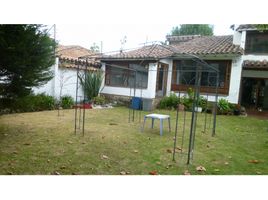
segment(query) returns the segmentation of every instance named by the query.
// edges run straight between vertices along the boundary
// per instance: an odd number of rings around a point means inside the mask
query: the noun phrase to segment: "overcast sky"
[[[79,45],[88,48],[95,42],[96,44],[100,46],[102,40],[103,52],[119,50],[121,46],[121,41],[126,35],[126,42],[124,46],[124,49],[134,48],[139,46],[146,42],[165,41],[165,36],[171,31],[172,27],[179,25],[180,24],[107,24],[100,25],[102,24],[56,24],[56,38],[60,44],[67,45]],[[226,35],[234,33],[230,28],[230,24],[214,24],[214,35]]]

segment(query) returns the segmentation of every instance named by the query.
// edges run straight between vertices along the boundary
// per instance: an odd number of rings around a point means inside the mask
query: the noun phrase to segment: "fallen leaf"
[[[108,156],[104,155],[102,155],[102,159],[108,159]]]
[[[168,153],[172,153],[172,150],[171,149],[167,149],[167,150]]]
[[[152,175],[157,175],[157,173],[158,175],[157,170],[152,170],[154,171],[150,171],[149,174]]]
[[[121,171],[120,174],[121,175],[126,175],[126,172],[125,171]]]
[[[257,160],[250,160],[247,162],[257,164],[261,161]]]
[[[259,175],[263,173],[258,171],[257,170],[256,174],[260,174]]]
[[[138,153],[138,150],[134,150],[134,153]]]
[[[196,167],[196,170],[201,172],[202,171],[206,171],[205,167],[201,166],[197,166],[199,167]]]
[[[183,174],[186,175],[191,175],[189,171],[187,170],[185,170]]]
[[[60,175],[60,173],[56,171],[55,171],[50,174],[52,175]]]

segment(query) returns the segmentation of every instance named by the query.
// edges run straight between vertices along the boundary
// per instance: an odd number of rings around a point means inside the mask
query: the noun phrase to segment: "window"
[[[191,60],[183,60],[179,61],[174,61],[173,64],[172,91],[185,91],[190,87],[194,87],[195,83],[196,67],[197,67],[196,62],[195,62]],[[206,61],[209,65],[219,70],[219,81],[218,88],[220,93],[223,94],[228,94],[229,89],[230,75],[231,61]],[[217,79],[217,75],[211,71],[208,67],[203,67],[203,71],[201,75],[201,81],[200,85],[201,85],[200,91],[203,92],[215,92],[215,88]]]
[[[125,66],[125,69],[114,66],[107,65],[106,68],[105,81],[105,85],[109,86],[122,87],[130,87],[135,88],[133,87],[140,88],[147,88],[148,82],[148,69],[147,69],[143,66],[136,64],[130,64],[127,66]],[[135,75],[135,69],[136,71],[136,78]],[[136,85],[134,84],[136,79]]]
[[[256,31],[250,32],[248,31],[246,35],[245,53],[248,54],[252,53],[261,54],[268,54],[268,32],[254,32]]]

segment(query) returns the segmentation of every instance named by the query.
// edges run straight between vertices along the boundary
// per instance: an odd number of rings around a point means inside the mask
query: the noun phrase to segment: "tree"
[[[51,66],[55,63],[55,54],[54,56],[55,41],[49,37],[46,27],[41,25],[0,25],[0,53],[1,57],[0,62],[0,99],[7,99],[11,100],[16,98],[25,96],[31,93],[32,87],[38,87],[48,82],[53,76],[52,72],[50,70]]]
[[[90,48],[91,51],[95,53],[100,53],[100,47],[94,42]]]
[[[212,25],[204,24],[181,24],[178,28],[178,26],[172,28],[171,35],[209,35],[207,36],[213,35],[213,27]]]

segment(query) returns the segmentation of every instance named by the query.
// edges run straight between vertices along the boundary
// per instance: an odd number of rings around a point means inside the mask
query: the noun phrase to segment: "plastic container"
[[[136,110],[140,110],[141,108],[142,102],[141,98],[137,97],[133,97],[132,99],[131,108]]]

